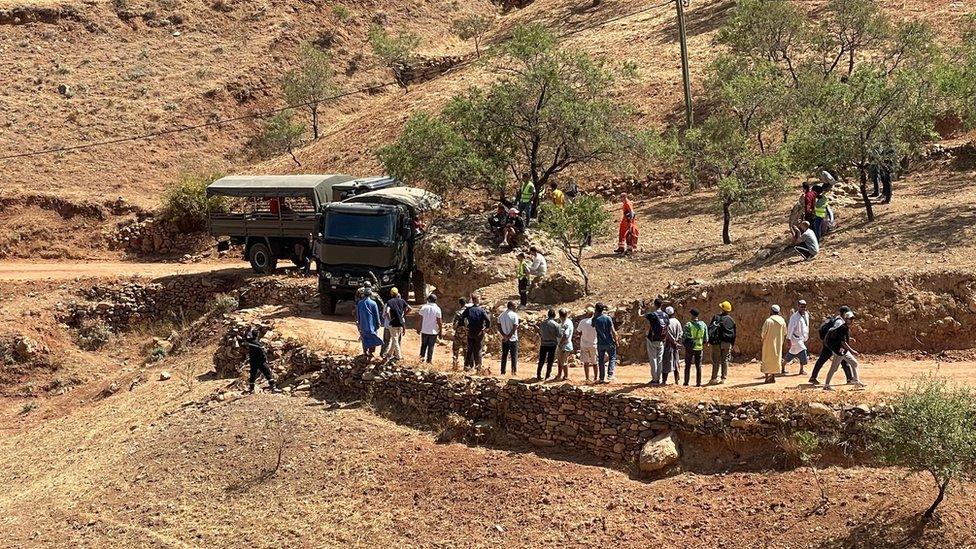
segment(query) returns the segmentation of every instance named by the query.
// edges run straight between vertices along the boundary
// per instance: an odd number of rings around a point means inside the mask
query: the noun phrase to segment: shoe
[[[696,383],[695,387],[701,387],[702,385],[703,384],[697,383]]]
[[[798,375],[802,376],[806,375],[806,374],[805,370],[801,367],[801,368]]]
[[[609,382],[616,381],[616,379],[615,375],[611,375],[607,380]]]
[[[829,391],[833,392],[834,390],[831,386],[827,385],[824,385],[823,390],[825,391]]]
[[[720,384],[719,380],[715,379],[711,379],[705,384],[709,386],[716,385]]]
[[[865,388],[868,386],[867,385],[859,381],[854,381],[856,382],[851,383],[855,386],[859,388]]]
[[[809,378],[811,379],[808,379],[808,383],[814,386],[819,386],[820,384],[819,380],[813,378]]]

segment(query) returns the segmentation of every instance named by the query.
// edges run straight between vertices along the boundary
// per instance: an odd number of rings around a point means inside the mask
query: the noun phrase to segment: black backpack
[[[839,317],[827,317],[822,324],[819,329],[819,336],[821,341],[825,341],[828,334]]]
[[[714,316],[712,320],[708,327],[708,339],[709,343],[720,343],[720,337],[724,331],[721,322],[721,318],[718,316]]]

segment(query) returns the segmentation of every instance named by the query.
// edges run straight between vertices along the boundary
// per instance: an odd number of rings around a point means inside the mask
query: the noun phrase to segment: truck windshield
[[[360,215],[337,212],[329,212],[326,216],[324,237],[328,240],[348,240],[364,242],[388,242],[393,239],[394,229],[393,215]]]

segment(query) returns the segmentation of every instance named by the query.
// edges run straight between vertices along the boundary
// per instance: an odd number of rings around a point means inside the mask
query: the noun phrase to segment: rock
[[[68,85],[63,83],[58,85],[57,89],[58,93],[66,98],[70,98],[73,97],[74,93],[73,89]]]
[[[680,456],[675,435],[669,431],[658,436],[645,443],[641,450],[639,458],[639,467],[642,472],[649,473],[656,472],[671,466],[677,463]]]
[[[19,362],[25,362],[34,358],[38,351],[38,344],[31,339],[25,336],[19,336],[14,341],[13,352],[15,360]]]
[[[853,409],[863,414],[867,415],[871,413],[871,408],[869,405],[865,404],[860,404],[856,406]]]
[[[171,374],[167,371],[162,371],[159,376],[159,380],[162,381],[166,381],[170,379],[171,379]]]
[[[582,281],[579,277],[566,275],[562,273],[558,273],[549,275],[541,280],[536,287],[531,290],[529,297],[532,302],[549,305],[575,301],[581,298],[585,295]]]
[[[812,402],[808,404],[808,408],[809,412],[813,415],[829,415],[833,416],[834,412],[832,408],[822,403],[816,402]]]

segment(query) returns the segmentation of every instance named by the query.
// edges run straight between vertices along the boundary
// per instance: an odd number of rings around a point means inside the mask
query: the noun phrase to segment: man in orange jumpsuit
[[[634,209],[626,193],[622,193],[621,199],[623,210],[623,215],[619,227],[618,247],[614,253],[621,253],[628,254],[636,250],[639,231],[636,223]]]

